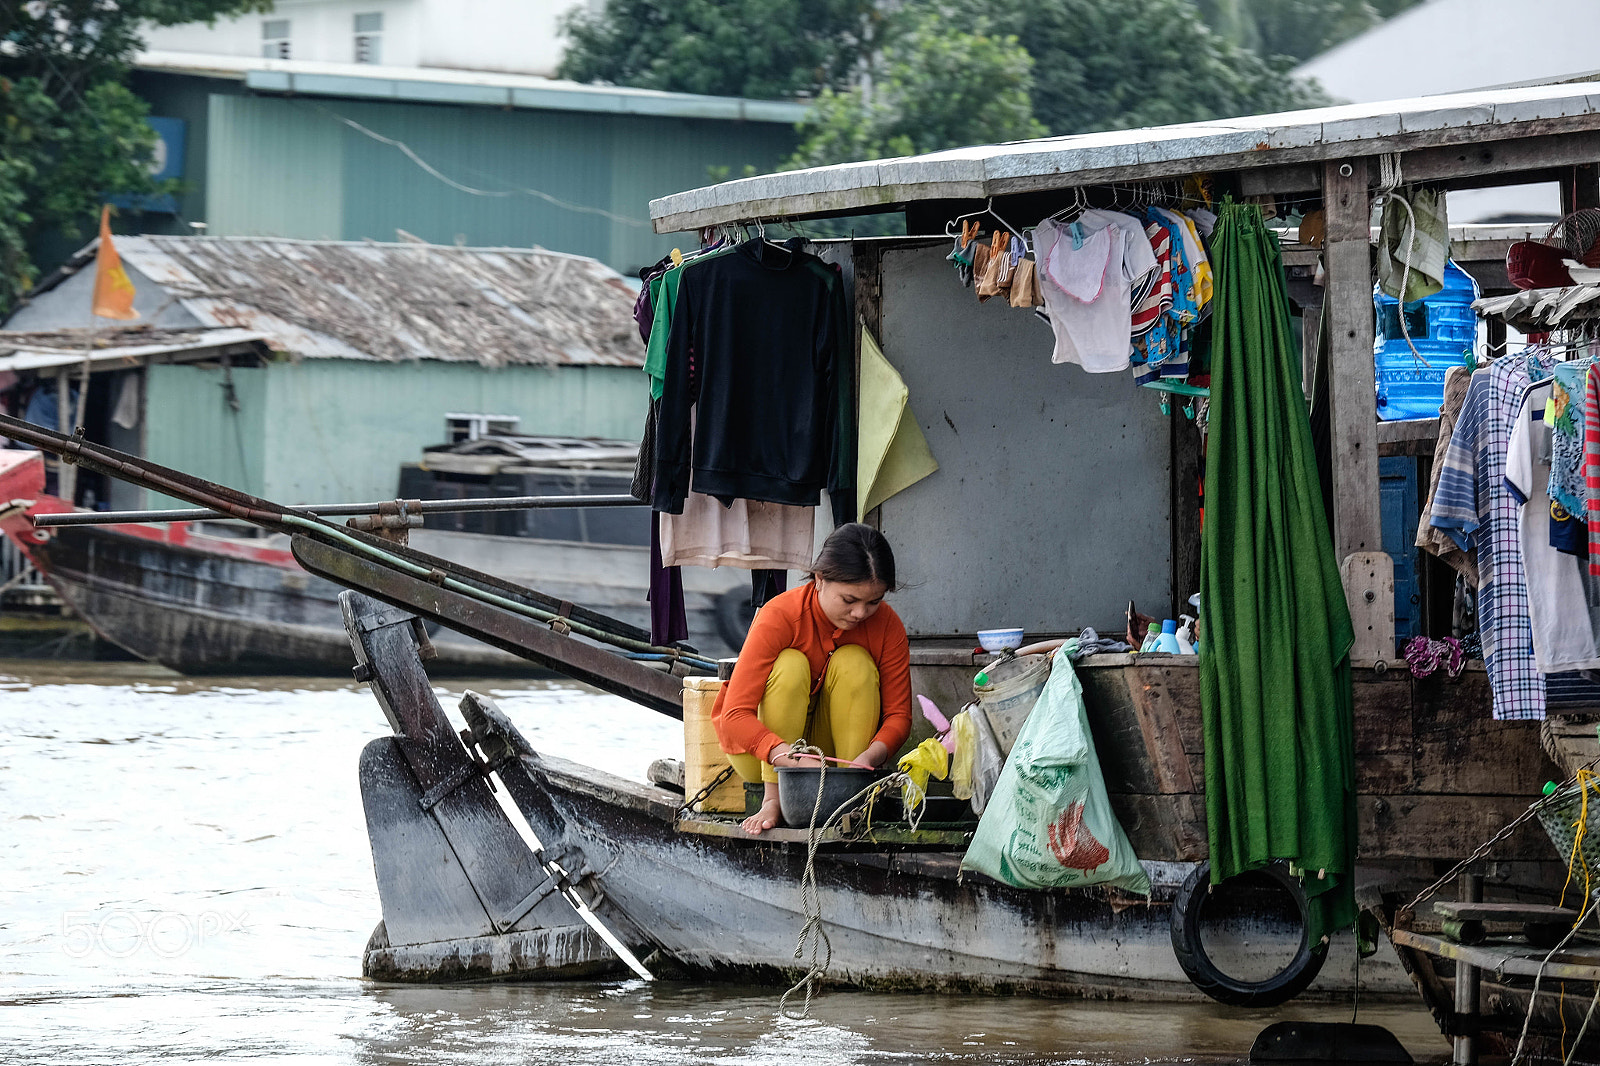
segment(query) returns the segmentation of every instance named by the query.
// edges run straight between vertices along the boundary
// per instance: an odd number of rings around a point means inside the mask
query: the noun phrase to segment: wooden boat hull
[[[959,870],[960,851],[873,850],[869,843],[860,850],[818,852],[816,867],[823,918],[832,952],[828,981],[867,989],[1017,993],[1156,1001],[1202,999],[1173,956],[1169,924],[1174,889],[1189,865],[1150,863],[1157,887],[1151,900],[1102,889],[1043,891],[1020,890]],[[721,976],[751,975],[776,980],[796,976],[795,939],[804,922],[799,885],[807,857],[804,845],[702,835],[674,829],[677,802],[671,793],[550,757],[530,756],[505,780],[542,841],[583,857],[605,897],[663,952],[694,970]],[[1349,937],[1337,942],[1311,996],[1349,994],[1354,958]],[[1283,960],[1300,930],[1263,921],[1246,931],[1260,961]],[[1393,960],[1364,961],[1360,975],[1364,994],[1400,994],[1409,987]]]

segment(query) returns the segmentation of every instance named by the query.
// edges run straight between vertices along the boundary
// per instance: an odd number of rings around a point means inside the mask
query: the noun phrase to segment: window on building
[[[379,13],[355,14],[354,19],[354,61],[359,64],[381,64],[382,60],[381,46],[383,23],[383,14]]]
[[[290,45],[290,19],[271,19],[262,21],[262,55],[268,58],[289,59],[291,54]]]
[[[446,413],[447,427],[446,437],[449,443],[458,443],[495,435],[515,435],[520,421],[519,416],[466,413]]]

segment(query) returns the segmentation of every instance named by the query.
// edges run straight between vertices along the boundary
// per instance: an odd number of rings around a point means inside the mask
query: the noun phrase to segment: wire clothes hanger
[[[998,222],[1013,235],[1027,243],[1027,239],[1022,231],[1007,221],[993,209],[993,198],[990,196],[984,208],[958,216],[946,224],[944,236],[953,239],[961,235],[955,228],[962,221],[979,217],[987,214]]]
[[[1075,218],[1090,208],[1086,189],[1080,185],[1072,188],[1073,199],[1070,204],[1050,216],[1051,220],[1062,221],[1067,221],[1069,217]]]

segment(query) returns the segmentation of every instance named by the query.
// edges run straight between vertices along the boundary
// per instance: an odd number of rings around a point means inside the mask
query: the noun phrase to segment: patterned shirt
[[[1553,368],[1553,386],[1548,423],[1552,429],[1551,473],[1547,492],[1568,514],[1583,514],[1585,493],[1582,460],[1585,421],[1584,378],[1592,359],[1586,359],[1557,363]]]
[[[1532,352],[1526,356],[1511,355],[1474,374],[1444,460],[1432,509],[1432,525],[1448,530],[1476,549],[1481,583],[1477,593],[1478,626],[1493,694],[1493,716],[1497,719],[1544,719],[1547,690],[1534,658],[1526,578],[1522,560],[1519,505],[1505,485],[1507,451],[1524,390],[1532,382],[1549,376],[1549,354]]]
[[[1587,410],[1590,414],[1585,423],[1584,447],[1585,496],[1589,546],[1589,568],[1592,575],[1600,576],[1600,363],[1591,366],[1586,377],[1585,393]]]

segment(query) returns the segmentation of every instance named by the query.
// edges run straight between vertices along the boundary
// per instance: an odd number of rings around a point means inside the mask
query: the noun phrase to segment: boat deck
[[[1544,961],[1548,951],[1510,938],[1494,938],[1482,944],[1469,946],[1442,937],[1396,928],[1389,933],[1393,943],[1431,955],[1467,964],[1495,975],[1496,979],[1508,976],[1537,977],[1542,972],[1546,980],[1571,980],[1600,981],[1600,943],[1578,943]]]
[[[922,848],[931,850],[964,849],[972,838],[972,827],[960,828],[942,826],[914,829],[904,822],[880,822],[870,825],[852,825],[847,817],[845,825],[832,827],[821,831],[818,847],[833,850],[843,847],[869,847]],[[711,837],[804,847],[810,842],[810,830],[806,828],[774,828],[755,836],[741,829],[741,819],[719,818],[697,815],[682,817],[677,823],[677,831]]]

